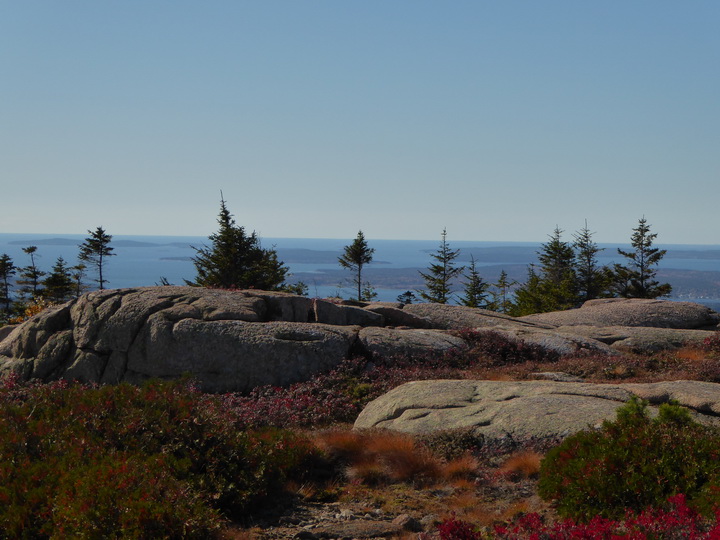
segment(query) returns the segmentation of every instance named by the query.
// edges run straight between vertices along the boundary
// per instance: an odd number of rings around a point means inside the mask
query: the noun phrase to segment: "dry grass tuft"
[[[516,453],[508,458],[499,469],[500,474],[507,475],[514,478],[523,478],[527,479],[532,478],[537,478],[539,474],[542,455],[534,451],[527,450]]]
[[[338,429],[334,430],[325,431],[314,434],[314,442],[317,447],[328,455],[332,459],[337,459],[346,462],[356,461],[364,452],[364,433],[348,430],[343,430]]]
[[[479,468],[479,463],[476,458],[469,454],[465,454],[464,456],[451,460],[443,466],[443,476],[447,481],[466,479],[476,476]]]
[[[346,464],[346,475],[352,480],[374,485],[398,482],[426,485],[439,479],[444,475],[441,461],[424,448],[418,445],[411,436],[387,431],[372,431],[362,432],[332,431],[318,434],[315,441],[317,446],[332,458],[337,458]]]
[[[692,347],[685,347],[678,350],[675,353],[677,357],[683,360],[692,361],[704,361],[707,357],[707,352],[698,348]]]

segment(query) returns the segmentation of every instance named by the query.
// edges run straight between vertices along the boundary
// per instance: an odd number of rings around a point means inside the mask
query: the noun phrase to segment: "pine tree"
[[[90,235],[79,247],[80,251],[78,258],[82,261],[86,262],[95,267],[98,274],[98,279],[94,280],[99,284],[99,289],[103,290],[104,286],[107,282],[103,275],[103,271],[107,262],[107,258],[114,255],[113,248],[109,246],[113,236],[107,234],[101,226],[94,231],[87,230]]]
[[[493,298],[487,308],[491,310],[506,314],[510,313],[513,307],[513,303],[509,296],[510,291],[513,286],[517,285],[517,281],[510,281],[506,271],[502,270],[497,282],[491,285],[496,289],[492,293]]]
[[[538,256],[540,264],[538,272],[531,264],[528,275],[528,280],[515,291],[515,304],[513,308],[513,314],[517,316],[541,312],[547,312],[568,309],[574,307],[578,302],[575,268],[575,256],[571,245],[563,241],[561,236],[563,231],[557,227],[550,236],[550,240],[541,246]]]
[[[509,314],[516,317],[553,310],[546,309],[548,302],[545,296],[543,284],[541,277],[536,271],[534,264],[530,264],[528,268],[528,276],[526,281],[515,290],[515,300],[510,310]]]
[[[79,263],[71,268],[72,271],[71,276],[73,280],[74,284],[74,292],[75,298],[79,298],[80,296],[86,288],[85,284],[83,282],[85,275],[86,265],[82,263]]]
[[[288,268],[277,257],[276,251],[272,249],[263,249],[255,232],[248,235],[243,227],[236,224],[222,197],[218,220],[219,228],[218,232],[208,236],[212,247],[194,248],[197,254],[193,259],[197,274],[194,282],[186,281],[189,285],[206,287],[273,290],[283,290]]]
[[[68,268],[62,256],[58,258],[51,271],[43,282],[44,287],[43,296],[51,301],[60,303],[68,300],[72,297],[75,290],[75,284],[69,268]]]
[[[563,230],[556,226],[547,243],[543,244],[538,255],[543,280],[552,290],[548,292],[556,296],[557,305],[569,307],[575,303],[575,255],[571,245],[561,239]],[[559,309],[566,309],[565,307]]]
[[[452,281],[462,273],[464,266],[456,267],[454,261],[459,256],[460,250],[451,250],[446,238],[447,234],[445,228],[442,233],[442,238],[440,246],[437,252],[431,256],[436,262],[430,265],[427,273],[419,272],[424,280],[427,290],[419,291],[420,296],[427,301],[436,303],[445,304],[449,302],[452,296],[452,291],[451,287]]]
[[[2,254],[0,257],[0,303],[5,304],[5,311],[9,313],[11,303],[10,292],[12,276],[16,274],[16,268],[10,256],[6,254]]]
[[[344,252],[342,256],[338,258],[339,265],[356,273],[352,281],[357,289],[357,301],[371,300],[377,295],[369,283],[363,283],[362,278],[362,272],[363,266],[370,263],[373,258],[374,248],[370,248],[361,230],[359,231],[354,241],[349,245],[344,247]]]
[[[22,251],[30,256],[30,265],[20,268],[20,273],[16,283],[20,286],[19,290],[21,297],[25,298],[29,297],[33,298],[37,298],[42,291],[41,286],[41,279],[46,273],[38,269],[35,258],[36,258],[37,246],[28,246]]]
[[[468,307],[488,309],[488,292],[489,284],[485,282],[478,272],[474,257],[471,254],[471,261],[468,272],[465,276],[466,280],[464,288],[464,295],[460,300],[461,304]]]
[[[412,304],[416,299],[416,295],[411,291],[409,290],[397,296],[397,301],[404,305]]]
[[[603,250],[592,239],[593,233],[588,229],[586,220],[584,228],[577,232],[574,236],[574,241],[573,246],[575,250],[575,257],[576,263],[575,267],[577,282],[577,292],[581,300],[585,301],[601,297],[607,295],[607,289],[609,285],[609,273],[607,269],[599,264],[597,258],[597,254]]]
[[[651,247],[658,233],[650,233],[650,226],[644,216],[639,221],[637,227],[633,229],[633,234],[631,238],[632,251],[625,251],[618,248],[618,253],[628,259],[628,265],[616,265],[614,278],[616,291],[623,297],[636,298],[646,298],[650,299],[670,295],[672,288],[668,283],[660,284],[655,278],[657,272],[656,267],[667,251]]]

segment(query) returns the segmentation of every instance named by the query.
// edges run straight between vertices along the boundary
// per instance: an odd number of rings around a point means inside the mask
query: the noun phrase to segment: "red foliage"
[[[613,520],[597,516],[586,523],[580,523],[570,519],[550,524],[544,523],[543,518],[537,513],[525,514],[510,525],[495,525],[493,537],[502,540],[518,540],[522,539],[537,540],[593,539],[614,540],[642,540],[654,538],[679,538],[695,540],[720,540],[720,512],[711,520],[704,519],[698,513],[688,506],[684,495],[680,494],[667,499],[672,506],[670,510],[656,509],[649,509],[639,514],[628,513],[624,520]],[[485,537],[468,522],[456,519],[454,516],[438,525],[438,532],[442,540],[479,540]]]

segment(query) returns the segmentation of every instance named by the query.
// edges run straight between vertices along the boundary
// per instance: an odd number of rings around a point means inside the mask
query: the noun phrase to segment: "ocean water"
[[[194,248],[208,244],[207,237],[150,236],[132,236],[114,235],[111,245],[116,256],[110,258],[104,272],[111,288],[158,285],[163,277],[177,286],[195,277],[195,269],[191,259],[196,253]],[[352,295],[352,289],[339,278],[337,283],[328,284],[328,279],[313,280],[313,276],[323,276],[328,272],[342,276],[337,258],[352,239],[322,239],[266,238],[261,240],[263,247],[274,247],[293,275],[299,275],[308,286],[310,295],[322,297],[337,295],[348,297]],[[16,266],[27,266],[30,258],[21,250],[30,245],[37,246],[36,263],[42,270],[49,271],[58,257],[62,256],[70,265],[76,264],[79,245],[87,235],[23,234],[0,233],[0,254],[8,253]],[[485,241],[450,241],[450,247],[461,251],[459,262],[465,265],[472,254],[481,273],[483,267],[525,269],[529,263],[534,262],[539,243],[508,243]],[[431,261],[431,255],[439,248],[439,240],[369,240],[370,247],[375,249],[374,260],[367,268],[372,271],[391,273],[402,269],[426,269]],[[720,272],[720,246],[684,245],[660,246],[668,249],[668,254],[661,262],[660,268],[681,269],[709,272]],[[386,287],[376,287],[379,300],[391,301],[409,288],[401,283],[393,283],[391,278]],[[602,245],[606,248],[598,258],[603,265],[621,262],[614,245]],[[720,294],[717,298],[705,298],[693,299],[720,310]],[[399,274],[413,275],[416,270],[410,270]]]

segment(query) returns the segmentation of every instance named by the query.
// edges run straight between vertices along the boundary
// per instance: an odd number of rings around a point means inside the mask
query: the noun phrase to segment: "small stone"
[[[347,509],[343,509],[338,513],[334,515],[335,519],[343,520],[347,520],[354,519],[355,517],[351,511]]]
[[[399,526],[404,530],[412,532],[420,532],[424,529],[422,525],[417,519],[413,517],[408,514],[401,514],[394,519],[392,523]]]
[[[434,529],[437,524],[441,523],[441,519],[439,515],[435,514],[429,514],[421,518],[420,523],[424,530],[428,531]]]

